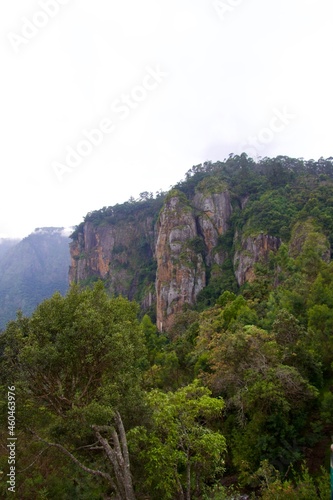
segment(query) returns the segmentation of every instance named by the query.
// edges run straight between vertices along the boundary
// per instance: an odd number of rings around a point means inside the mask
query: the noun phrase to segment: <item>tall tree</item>
[[[140,427],[130,431],[130,442],[134,443],[136,452],[145,464],[145,482],[149,491],[154,493],[151,498],[178,499],[188,500],[192,498],[202,498],[203,488],[206,481],[213,480],[216,474],[224,470],[224,463],[223,458],[226,451],[226,442],[224,437],[219,431],[213,430],[212,421],[221,418],[224,403],[222,399],[211,397],[211,392],[206,388],[199,385],[198,380],[193,383],[174,392],[165,393],[159,390],[154,390],[147,396],[152,412],[152,427],[148,434],[146,429]]]
[[[125,428],[137,424],[144,411],[143,395],[141,391],[141,366],[145,364],[145,351],[144,338],[137,319],[137,306],[122,298],[111,299],[107,296],[102,283],[97,283],[93,290],[80,291],[74,286],[64,298],[57,294],[40,305],[29,319],[22,318],[10,323],[1,341],[5,353],[2,359],[3,371],[11,385],[16,384],[17,396],[22,402],[22,425],[28,426],[36,440],[61,451],[86,472],[104,478],[119,499],[133,500],[134,496]],[[45,421],[42,429],[37,430],[36,422]],[[98,455],[101,451],[107,460],[102,462]]]

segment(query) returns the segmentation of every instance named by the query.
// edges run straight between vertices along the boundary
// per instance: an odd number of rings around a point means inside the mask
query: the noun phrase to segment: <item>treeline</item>
[[[144,192],[140,193],[139,198],[135,199],[132,197],[127,201],[121,204],[117,204],[113,206],[104,207],[101,209],[90,212],[84,217],[84,221],[77,226],[71,236],[74,241],[78,238],[78,234],[82,232],[85,223],[90,222],[95,226],[106,225],[114,225],[124,220],[137,220],[138,215],[143,218],[151,216],[156,217],[161,209],[166,193],[160,190],[155,195],[151,192]]]
[[[333,157],[325,159],[321,157],[318,161],[291,158],[284,156],[279,156],[275,158],[263,158],[256,162],[244,153],[240,155],[231,155],[223,162],[207,162],[192,167],[185,175],[185,179],[174,186],[177,190],[181,191],[190,199],[195,195],[197,187],[204,179],[207,183],[209,192],[213,190],[215,185],[220,186],[223,182],[232,193],[236,212],[234,219],[238,217],[238,223],[242,224],[253,216],[253,228],[259,230],[271,230],[269,234],[281,236],[286,240],[290,235],[290,228],[294,220],[300,217],[313,216],[318,217],[327,233],[332,234],[333,206],[332,186],[333,178]],[[82,231],[85,222],[91,222],[96,226],[101,225],[116,224],[123,220],[136,219],[138,215],[144,218],[148,216],[157,217],[167,193],[160,191],[154,194],[147,192],[140,193],[139,199],[131,198],[125,203],[107,207],[90,212],[86,215],[83,222],[77,226],[71,237],[75,240]],[[250,202],[246,212],[240,216],[239,207],[240,200],[247,201],[248,197]]]

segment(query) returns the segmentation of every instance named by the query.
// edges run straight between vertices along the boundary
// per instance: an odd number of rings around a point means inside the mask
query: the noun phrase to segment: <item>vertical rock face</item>
[[[70,245],[71,257],[71,264],[69,274],[69,281],[84,284],[92,280],[101,279],[105,281],[110,292],[116,295],[120,294],[138,301],[144,309],[148,308],[156,301],[154,288],[155,278],[154,254],[156,239],[153,217],[141,218],[137,217],[112,224],[95,226],[90,222],[86,222],[76,238]]]
[[[229,227],[229,220],[232,213],[232,209],[229,192],[225,191],[220,193],[215,193],[211,194],[198,191],[193,200],[193,205],[199,212],[198,220],[199,230],[203,237],[206,247],[206,262],[210,267],[214,262],[217,264],[223,264],[224,256],[212,250],[218,245],[218,237],[226,232]]]
[[[222,185],[221,192],[212,192],[205,186],[202,190],[199,185],[196,193],[190,202],[181,191],[173,190],[166,198],[156,224],[153,216],[138,212],[128,214],[124,213],[121,218],[110,222],[96,223],[88,221],[81,225],[70,246],[71,254],[69,281],[87,285],[98,278],[104,280],[110,292],[114,294],[120,294],[139,302],[143,310],[153,310],[156,304],[157,325],[160,331],[167,331],[173,323],[175,315],[182,310],[185,304],[194,305],[198,294],[206,285],[206,266],[221,265],[224,261],[225,255],[219,247],[219,237],[227,231],[232,210],[228,191]]]
[[[156,223],[156,211],[145,212],[139,208],[134,211],[122,213],[118,218],[96,223],[89,221],[84,223],[71,244],[71,256],[70,281],[86,285],[99,278],[104,280],[110,292],[116,295],[120,294],[138,302],[143,310],[148,310],[153,314],[156,305],[157,328],[161,331],[168,331],[173,324],[176,314],[183,310],[184,305],[194,305],[199,292],[207,285],[206,278],[208,271],[222,277],[224,260],[231,255],[221,243],[221,238],[229,228],[229,223],[232,212],[230,195],[224,184],[216,185],[199,184],[191,201],[181,191],[173,190],[166,196]],[[255,280],[255,264],[260,261],[267,261],[270,251],[276,252],[281,244],[280,239],[263,233],[256,236],[245,236],[241,233],[235,236],[236,251],[233,260],[235,275],[239,285]]]
[[[84,226],[83,233],[78,234],[78,240],[72,242],[70,246],[71,252],[71,263],[69,273],[69,278],[70,282],[77,282],[84,281],[92,276],[96,276],[103,279],[108,275],[111,252],[115,244],[115,238],[113,232],[110,228],[103,227],[95,229],[92,223],[87,222]]]
[[[206,283],[205,266],[201,252],[197,249],[199,240],[195,216],[184,195],[176,192],[170,194],[160,215],[158,226],[158,237],[156,247],[157,270],[156,283],[157,311],[157,326],[160,331],[168,330],[173,322],[175,314],[181,311],[184,304],[194,304],[198,293],[204,288]]]
[[[255,274],[254,267],[257,262],[262,261],[267,261],[271,251],[276,252],[279,248],[281,244],[280,238],[267,235],[261,233],[260,235],[254,236],[242,237],[240,243],[240,248],[236,250],[234,257],[234,266],[236,278],[239,285],[240,286],[247,282],[252,282],[255,278]],[[235,235],[236,244],[240,238],[238,234]]]

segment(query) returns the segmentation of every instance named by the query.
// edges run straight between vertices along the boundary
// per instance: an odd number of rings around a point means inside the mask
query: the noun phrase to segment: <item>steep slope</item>
[[[40,228],[8,250],[0,262],[0,328],[4,328],[8,321],[15,318],[17,310],[20,309],[28,316],[40,302],[49,297],[56,291],[64,294],[68,287],[68,270],[70,261],[69,244],[69,238],[62,228]]]
[[[104,280],[110,292],[116,295],[120,294],[139,302],[143,310],[148,311],[156,318],[159,330],[168,330],[172,325],[175,315],[179,313],[185,305],[194,306],[199,292],[207,285],[206,272],[213,264],[219,266],[223,264],[226,254],[218,245],[219,239],[228,229],[228,224],[232,211],[230,196],[225,183],[215,183],[211,186],[204,180],[197,186],[195,195],[189,198],[183,192],[175,190],[156,200],[147,200],[136,203],[129,203],[89,214],[73,235],[71,251],[70,281],[86,286],[98,279]]]
[[[198,307],[202,309],[214,303],[224,290],[236,291],[257,280],[257,267],[262,275],[270,266],[281,245],[290,245],[290,255],[295,256],[303,245],[311,246],[313,237],[323,249],[320,258],[330,261],[333,245],[333,195],[333,160],[304,161],[286,157],[266,158],[256,163],[244,154],[240,156],[231,155],[227,161],[194,166],[186,175],[185,180],[178,183],[167,195],[161,194],[155,199],[151,196],[89,213],[72,235],[70,281],[87,285],[99,278],[104,280],[109,291],[138,301],[143,311],[148,311],[161,331],[169,331],[177,314],[187,307]],[[277,276],[272,287],[280,282]]]
[[[268,263],[271,252],[276,253],[282,243],[280,238],[261,233],[255,236],[240,237],[236,233],[235,242],[236,249],[234,256],[234,265],[235,275],[239,286],[240,286],[247,282],[253,282],[255,279],[255,264],[259,262],[267,264]]]
[[[107,208],[88,214],[84,223],[78,226],[72,237],[73,241],[70,246],[71,262],[69,276],[70,282],[76,282],[84,286],[89,285],[98,279],[104,280],[110,292],[115,295],[123,295],[139,302],[144,309],[148,310],[156,302],[155,295],[156,262],[155,251],[157,236],[156,224],[159,212],[163,203],[163,195],[155,199],[147,199],[137,203],[130,202],[112,207]]]
[[[201,240],[198,235],[196,219],[186,197],[180,192],[172,191],[167,198],[159,218],[158,229],[158,236],[156,248],[157,267],[156,284],[157,308],[157,325],[160,331],[168,330],[172,324],[175,314],[181,311],[185,304],[193,305],[199,292],[204,288],[206,283],[205,268],[200,246]]]
[[[20,239],[14,239],[4,238],[0,238],[0,262],[3,257],[4,257],[8,250],[14,246],[18,243],[19,243]]]

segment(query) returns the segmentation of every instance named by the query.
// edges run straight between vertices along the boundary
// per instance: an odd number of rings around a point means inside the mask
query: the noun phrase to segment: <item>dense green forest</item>
[[[245,155],[228,157],[227,161],[194,166],[174,188],[188,197],[194,196],[198,185],[212,193],[227,185],[231,194],[233,210],[229,229],[218,239],[227,256],[220,271],[214,273],[214,266],[207,271],[207,286],[199,293],[195,306],[185,305],[168,332],[158,333],[153,315],[144,314],[136,303],[120,296],[110,296],[102,281],[83,287],[73,285],[65,297],[58,294],[40,304],[29,318],[19,314],[16,320],[9,323],[0,338],[1,368],[1,437],[0,468],[4,473],[0,481],[0,494],[9,497],[5,476],[9,471],[7,441],[8,391],[15,392],[16,414],[16,496],[21,499],[122,499],[209,500],[254,499],[330,500],[329,458],[333,418],[333,158],[307,161],[282,157],[255,162]],[[233,257],[239,246],[236,233],[241,230],[243,235],[268,234],[280,239],[279,249],[255,264],[255,278],[239,286],[236,280]],[[97,225],[110,224],[141,209],[157,218],[166,194],[160,193],[156,198],[145,192],[141,199],[90,213],[85,220]],[[202,240],[190,243],[200,252]],[[77,238],[83,226],[78,226],[72,238]]]

